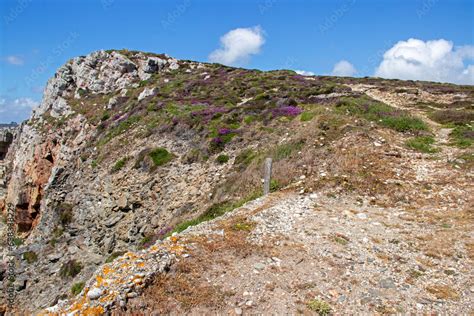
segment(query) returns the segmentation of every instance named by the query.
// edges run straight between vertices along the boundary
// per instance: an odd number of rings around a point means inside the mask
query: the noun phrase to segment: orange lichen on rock
[[[80,315],[89,316],[94,316],[103,315],[104,313],[104,308],[101,306],[91,306],[93,307],[88,307],[83,310],[79,313]]]
[[[105,276],[114,271],[113,269],[106,265],[106,266],[103,267],[102,272],[104,276]]]

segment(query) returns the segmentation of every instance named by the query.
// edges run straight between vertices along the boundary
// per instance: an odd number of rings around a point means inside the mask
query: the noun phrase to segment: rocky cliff
[[[17,306],[27,306],[30,312],[54,305],[63,306],[77,294],[87,299],[86,306],[95,306],[96,311],[119,308],[127,310],[127,295],[119,295],[100,306],[90,303],[110,290],[103,283],[95,284],[89,280],[106,261],[112,261],[128,250],[140,250],[149,260],[166,263],[149,266],[144,273],[151,282],[157,273],[166,271],[179,254],[168,235],[215,218],[261,195],[261,168],[263,159],[269,156],[274,158],[272,190],[306,194],[313,192],[335,197],[349,195],[364,204],[422,210],[431,208],[463,212],[472,205],[473,87],[365,78],[307,77],[288,71],[263,72],[174,59],[166,55],[127,51],[100,51],[70,60],[48,81],[41,104],[29,120],[21,125],[6,156],[8,186],[4,201],[16,209],[17,235]],[[165,238],[164,248],[147,248]],[[118,259],[134,258],[132,252]],[[5,234],[5,224],[0,229]]]

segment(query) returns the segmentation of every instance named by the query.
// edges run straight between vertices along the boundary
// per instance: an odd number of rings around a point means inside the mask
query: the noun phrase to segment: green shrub
[[[148,80],[143,80],[139,82],[139,87],[143,87],[147,85],[149,82]]]
[[[78,274],[79,274],[82,269],[82,264],[76,260],[72,259],[62,265],[60,270],[59,273],[62,278],[73,277],[74,277]]]
[[[110,114],[107,112],[106,112],[102,115],[101,120],[101,121],[105,121],[109,119],[110,118]]]
[[[465,126],[456,126],[453,130],[450,135],[452,145],[462,148],[467,148],[471,146],[474,142],[474,128],[467,125]]]
[[[263,101],[270,100],[270,96],[269,95],[265,93],[262,93],[255,96],[254,101]]]
[[[30,264],[36,262],[38,258],[37,254],[33,251],[28,251],[24,253],[23,254],[23,258],[26,262]]]
[[[439,149],[435,148],[432,146],[435,142],[434,138],[430,136],[419,136],[410,139],[405,142],[406,146],[417,151],[425,153],[434,153],[439,151]]]
[[[104,145],[117,136],[123,133],[129,129],[136,123],[140,121],[141,117],[137,115],[133,116],[132,116],[121,122],[116,126],[111,129],[104,138],[101,139],[98,143],[99,147]]]
[[[117,258],[121,256],[127,252],[124,251],[120,251],[118,252],[114,252],[106,259],[105,263],[110,263],[112,262]]]
[[[401,116],[384,117],[379,120],[380,124],[384,126],[388,127],[400,132],[415,131],[426,130],[428,129],[427,125],[420,119],[406,115]]]
[[[250,124],[258,119],[257,118],[257,117],[253,115],[249,115],[247,116],[243,119],[243,120],[245,124]]]
[[[112,168],[112,172],[116,172],[122,169],[125,165],[128,160],[128,157],[125,157],[117,161],[116,162]]]
[[[314,118],[315,114],[311,112],[303,112],[301,115],[300,120],[303,122],[310,121]]]
[[[23,244],[23,239],[18,237],[14,237],[16,238],[13,238],[13,243],[15,246],[19,246]]]
[[[173,155],[170,153],[164,148],[157,148],[148,153],[149,156],[152,160],[155,166],[161,166],[167,163],[173,159]]]
[[[248,202],[257,198],[261,196],[262,194],[261,190],[259,190],[242,199],[235,202],[230,202],[230,201],[218,203],[213,205],[203,213],[199,216],[197,218],[186,221],[179,224],[174,228],[170,234],[174,232],[178,233],[184,231],[189,227],[194,226],[207,221],[214,219],[223,215],[243,205]]]
[[[80,282],[73,284],[73,286],[71,288],[71,294],[74,296],[78,295],[83,289],[85,285],[85,282]]]
[[[235,165],[246,167],[251,163],[256,156],[257,154],[251,149],[246,149],[239,153],[235,159],[234,164]]]
[[[152,236],[148,235],[146,236],[145,236],[140,240],[139,245],[143,246],[144,244],[148,243],[152,240]]]
[[[81,97],[85,95],[86,94],[86,90],[82,88],[79,88],[77,91],[78,93]]]
[[[284,159],[289,157],[296,151],[298,151],[302,149],[304,145],[304,141],[295,141],[297,142],[292,142],[280,145],[278,145],[275,149],[273,153],[273,157],[276,161]]]
[[[224,164],[228,162],[229,158],[229,156],[224,154],[219,155],[216,159],[216,162],[220,164]]]
[[[270,192],[274,192],[280,189],[281,187],[280,183],[276,180],[275,179],[271,179],[270,184]]]
[[[322,300],[318,299],[312,299],[307,303],[307,307],[312,311],[320,315],[320,316],[329,315],[331,311],[331,308],[329,304]]]

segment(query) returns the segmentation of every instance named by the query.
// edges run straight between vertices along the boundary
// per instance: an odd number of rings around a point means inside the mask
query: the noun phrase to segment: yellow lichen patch
[[[141,262],[137,264],[137,267],[141,268],[145,266],[145,262]]]
[[[175,254],[180,254],[184,251],[184,247],[180,245],[174,245],[169,248],[169,251]]]
[[[92,316],[101,315],[104,313],[104,308],[101,306],[95,306],[91,307],[88,307],[81,311],[80,315],[88,316]]]
[[[123,270],[128,269],[129,265],[128,263],[125,263],[121,265],[120,268],[121,269]]]
[[[128,252],[124,255],[126,256],[130,259],[136,259],[137,257],[138,256],[134,253],[132,252]]]
[[[103,303],[111,301],[114,301],[117,295],[117,293],[116,292],[112,292],[104,296],[99,299],[100,302]]]
[[[86,296],[82,297],[71,306],[69,310],[71,312],[75,310],[80,310],[82,309],[84,305],[87,301],[88,300]],[[85,292],[85,296],[89,290],[88,287]]]
[[[170,239],[173,243],[175,243],[180,239],[176,236],[171,236]]]
[[[103,267],[102,272],[104,276],[105,276],[114,271],[113,269],[106,265],[106,266]]]
[[[108,284],[109,283],[105,281],[105,280],[101,275],[97,275],[96,278],[96,287],[107,286]]]

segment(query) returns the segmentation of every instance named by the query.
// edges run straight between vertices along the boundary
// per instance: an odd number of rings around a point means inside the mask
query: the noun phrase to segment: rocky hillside
[[[146,313],[154,311],[258,313],[335,312],[438,312],[467,313],[472,310],[473,219],[473,191],[474,87],[394,80],[302,76],[287,70],[264,72],[175,59],[165,55],[127,51],[100,51],[68,61],[48,82],[41,105],[27,122],[22,124],[6,156],[8,187],[0,205],[12,204],[16,208],[17,309],[29,313],[55,305],[49,312],[80,310],[99,314],[106,311]],[[264,158],[273,157],[272,195],[261,199],[261,171]],[[0,230],[5,237],[6,225],[2,222]]]

